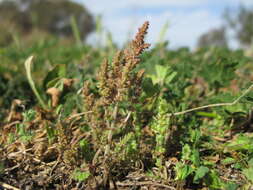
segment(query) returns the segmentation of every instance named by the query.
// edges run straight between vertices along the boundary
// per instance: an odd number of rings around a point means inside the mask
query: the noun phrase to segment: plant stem
[[[81,37],[80,32],[78,28],[77,21],[76,23],[76,19],[72,14],[71,19],[71,26],[74,37],[77,45],[80,46],[82,45]]]
[[[107,138],[107,142],[108,140],[106,147],[105,146],[105,151],[104,155],[106,161],[110,151],[110,146],[112,142],[112,137],[113,133],[116,123],[118,111],[118,105],[116,104],[114,108],[113,115],[113,120],[111,124],[109,132]]]
[[[107,141],[108,141],[106,146],[105,149],[104,156],[104,160],[103,162],[105,170],[103,178],[103,181],[105,187],[108,182],[110,174],[110,168],[108,167],[107,160],[108,160],[111,147],[112,141],[113,132],[116,124],[118,111],[118,104],[116,104],[114,108],[113,115],[113,120],[111,124],[109,132],[107,137]]]
[[[253,89],[253,83],[249,88],[244,91],[244,93],[232,102],[226,103],[220,103],[207,105],[199,107],[194,108],[179,112],[174,113],[170,113],[166,115],[169,117],[174,116],[181,115],[195,111],[207,108],[215,107],[228,106],[232,106],[236,104],[245,96]]]

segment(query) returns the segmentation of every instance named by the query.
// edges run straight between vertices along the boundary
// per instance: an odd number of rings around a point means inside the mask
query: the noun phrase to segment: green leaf
[[[160,65],[155,65],[155,68],[157,76],[159,81],[164,81],[167,75],[169,67]]]
[[[178,162],[175,167],[176,175],[176,180],[184,180],[194,171],[189,165],[181,163],[182,162]]]
[[[251,167],[253,167],[253,158],[252,158],[248,161],[248,165]]]
[[[253,97],[248,96],[244,97],[247,98],[245,99],[251,102],[253,102]]]
[[[231,150],[242,151],[253,152],[253,146],[252,148],[253,141],[253,137],[249,136],[246,135],[246,134],[242,134],[238,136],[235,140],[230,143],[229,142],[226,146],[227,149]]]
[[[195,173],[194,179],[194,183],[198,183],[200,179],[201,179],[209,172],[209,168],[202,166],[200,167],[199,167]]]
[[[177,73],[178,72],[172,72],[168,77],[167,75],[165,82],[167,85],[170,84],[172,80],[176,77]]]
[[[213,118],[217,118],[219,116],[214,112],[196,112],[196,114],[200,116]]]
[[[76,19],[74,15],[72,15],[70,19],[72,32],[73,32],[77,45],[80,46],[82,45],[82,42],[80,32],[78,28],[77,20]]]
[[[205,180],[205,182],[210,188],[217,189],[221,189],[222,184],[223,186],[221,179],[219,177],[218,173],[216,171],[212,170],[210,171],[212,172],[209,172],[207,177],[203,179]]]
[[[221,161],[222,164],[224,165],[228,165],[236,162],[236,160],[234,158],[228,157],[222,160]]]
[[[143,82],[142,83],[142,87],[147,96],[150,97],[154,96],[156,93],[159,93],[159,88],[157,84],[155,86],[153,83],[151,79],[149,78],[144,78]]]
[[[201,134],[199,130],[191,130],[190,133],[190,140],[196,147],[196,145],[199,141],[201,136]]]
[[[72,173],[72,177],[75,181],[76,180],[80,182],[85,181],[90,175],[90,173],[88,172],[83,172],[79,170],[75,170],[73,174]]]
[[[250,182],[253,183],[253,167],[252,166],[246,169],[243,169],[242,173],[243,173]]]
[[[229,183],[227,184],[226,184],[224,188],[226,189],[224,190],[237,190],[239,186],[238,184],[233,183]]]
[[[60,65],[56,65],[52,70],[48,72],[44,80],[43,81],[43,85],[44,89],[46,89],[53,86],[58,80],[56,80],[62,78],[66,77],[66,65],[64,64],[58,64]]]
[[[200,164],[200,160],[199,151],[195,149],[193,151],[192,149],[192,154],[190,158],[190,159],[193,163],[195,166],[199,166]]]
[[[55,129],[51,126],[46,125],[46,129],[48,141],[51,142],[49,143],[53,142],[54,138],[56,137],[56,133]]]
[[[190,160],[191,152],[192,154],[191,147],[187,144],[185,144],[182,150],[182,160]]]
[[[243,163],[239,162],[238,162],[236,163],[235,163],[233,167],[236,169],[239,169],[240,170],[245,167]]]
[[[31,109],[29,110],[28,110],[22,113],[22,115],[24,118],[24,122],[30,122],[34,120],[36,115],[36,111],[32,109]]]

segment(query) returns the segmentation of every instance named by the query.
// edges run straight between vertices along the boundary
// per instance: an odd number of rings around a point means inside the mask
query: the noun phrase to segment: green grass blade
[[[74,16],[71,16],[71,26],[74,37],[78,46],[81,46],[82,44],[80,33],[80,30],[79,32],[78,26],[76,20]]]
[[[30,86],[39,102],[41,106],[45,109],[47,108],[46,104],[45,103],[42,99],[37,90],[35,86],[35,84],[32,78],[31,71],[31,66],[33,62],[34,56],[30,56],[25,62],[25,68],[28,81]]]

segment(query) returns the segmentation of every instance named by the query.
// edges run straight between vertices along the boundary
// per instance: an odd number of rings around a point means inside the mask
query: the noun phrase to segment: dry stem
[[[0,182],[0,188],[2,186],[4,188],[12,190],[20,190],[20,189],[5,183]]]
[[[199,110],[207,108],[215,107],[228,106],[232,106],[236,104],[245,96],[253,89],[253,83],[249,88],[244,91],[244,93],[232,102],[228,103],[221,103],[211,104],[199,107],[194,108],[179,112],[173,113],[171,113],[167,114],[168,117],[180,115],[184,115],[184,114]]]

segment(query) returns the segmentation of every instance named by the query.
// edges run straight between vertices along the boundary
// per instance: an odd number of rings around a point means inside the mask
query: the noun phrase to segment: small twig
[[[221,176],[219,177],[226,181],[238,183],[240,182],[240,180],[230,179],[229,179],[225,177]]]
[[[35,155],[31,155],[33,160],[36,162],[43,164],[41,165],[47,166],[48,164],[38,159],[33,157]]]
[[[131,111],[130,111],[127,116],[125,120],[124,119],[124,123],[126,123],[130,117],[131,115]]]
[[[199,107],[194,108],[179,112],[174,113],[170,113],[166,115],[169,117],[174,116],[181,115],[195,111],[207,108],[215,107],[228,106],[232,106],[236,104],[247,94],[253,89],[253,83],[248,89],[244,91],[244,93],[232,102],[228,103],[220,103],[207,105]]]
[[[0,186],[2,186],[4,188],[12,190],[20,190],[20,189],[5,183],[1,182],[0,181]]]
[[[13,122],[8,124],[3,127],[6,129],[8,129],[14,125],[21,123],[20,121],[15,121]]]
[[[95,154],[92,161],[92,165],[96,165],[96,164],[98,160],[97,160],[99,155],[101,152],[101,148],[99,148],[97,152]]]
[[[69,120],[71,120],[77,117],[88,114],[88,113],[92,113],[94,111],[88,111],[86,112],[78,113],[70,116],[68,119]]]
[[[126,186],[124,187],[129,186],[133,187],[136,186],[142,186],[147,185],[161,187],[172,190],[176,190],[176,188],[163,184],[156,183],[152,181],[145,181],[143,182],[134,182],[130,183],[132,182],[127,183],[123,183],[119,182],[116,183],[117,186],[124,186],[122,187]]]
[[[130,111],[125,119],[121,124],[119,127],[120,128],[121,128],[126,124],[130,117],[132,112]]]
[[[55,169],[59,163],[60,161],[59,157],[55,162],[55,163],[50,171],[50,174],[48,175],[52,176],[52,174]]]
[[[26,153],[31,150],[32,150],[32,148],[28,148],[30,149],[20,150],[16,152],[9,153],[7,157],[10,158],[17,157],[17,155],[21,154],[25,155],[29,155],[29,153]]]
[[[6,172],[8,172],[13,170],[19,167],[20,167],[21,164],[20,163],[10,168],[7,168],[3,170]]]

